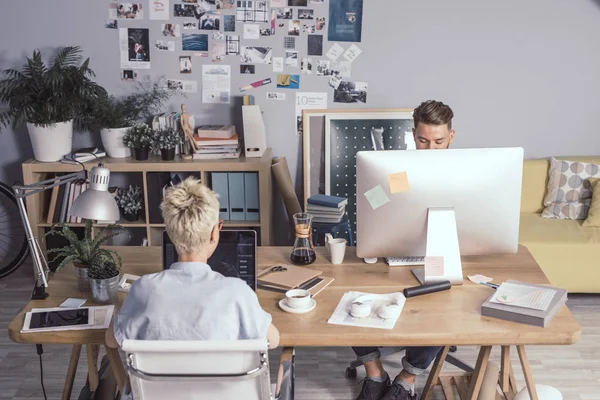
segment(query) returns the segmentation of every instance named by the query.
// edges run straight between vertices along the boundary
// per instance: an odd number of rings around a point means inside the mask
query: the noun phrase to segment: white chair
[[[176,341],[124,340],[122,348],[126,354],[126,367],[130,380],[129,384],[134,400],[201,400],[205,399],[232,400],[242,399],[249,400],[291,400],[293,396],[293,351],[284,349],[275,391],[277,396],[273,395],[269,376],[268,345],[266,340],[220,341]]]
[[[538,398],[542,400],[562,400],[563,397],[559,390],[553,387],[539,384],[535,384],[535,386]],[[530,398],[527,387],[525,387],[517,394],[514,400],[530,400]]]

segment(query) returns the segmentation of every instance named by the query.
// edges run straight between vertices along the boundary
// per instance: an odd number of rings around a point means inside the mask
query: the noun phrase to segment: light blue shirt
[[[267,330],[272,320],[271,316],[262,309],[254,292],[244,281],[238,278],[226,277],[212,270],[208,264],[197,262],[179,262],[172,265],[170,269],[162,272],[144,276],[135,282],[115,319],[114,328],[115,337],[120,346],[125,339],[148,340],[230,340],[263,339],[267,337]]]

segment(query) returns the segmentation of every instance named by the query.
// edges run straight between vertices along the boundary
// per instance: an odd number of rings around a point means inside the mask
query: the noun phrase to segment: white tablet
[[[35,332],[46,331],[67,330],[70,328],[76,328],[80,329],[84,327],[94,325],[95,321],[94,308],[72,308],[58,310],[54,309],[44,310],[38,310],[34,312],[28,312],[25,316],[23,328],[23,332]]]

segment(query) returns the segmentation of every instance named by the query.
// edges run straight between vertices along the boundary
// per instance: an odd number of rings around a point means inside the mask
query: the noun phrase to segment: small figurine
[[[180,118],[181,128],[186,138],[189,142],[191,147],[194,152],[198,147],[193,136],[193,128],[190,123],[190,115],[186,111],[186,104],[181,104],[181,110],[182,112]]]

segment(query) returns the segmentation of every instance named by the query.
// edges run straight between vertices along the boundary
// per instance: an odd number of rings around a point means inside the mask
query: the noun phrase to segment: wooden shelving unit
[[[268,148],[262,158],[242,158],[230,160],[189,160],[177,159],[173,161],[162,161],[158,156],[152,156],[146,161],[137,161],[132,158],[119,159],[103,158],[102,163],[113,173],[122,173],[141,174],[142,177],[145,207],[145,215],[137,221],[130,222],[123,219],[119,222],[123,227],[138,230],[145,230],[144,235],[148,238],[150,246],[160,246],[161,233],[164,228],[164,224],[150,222],[148,174],[158,172],[173,172],[193,174],[200,177],[203,183],[209,184],[209,172],[257,172],[259,183],[260,221],[225,221],[224,226],[228,228],[244,228],[260,230],[260,244],[267,246],[272,243],[271,236],[272,228],[271,213],[272,207],[271,200],[272,196],[271,169],[272,151]],[[28,214],[33,232],[38,235],[41,245],[45,248],[44,234],[47,229],[53,225],[46,222],[51,189],[26,198]],[[54,177],[58,173],[66,173],[80,171],[82,166],[59,163],[43,163],[32,160],[28,160],[22,164],[24,183],[29,184]],[[88,171],[97,165],[94,161],[83,164]],[[68,224],[73,227],[83,227],[85,224]],[[94,230],[100,229],[102,225],[94,224]]]

